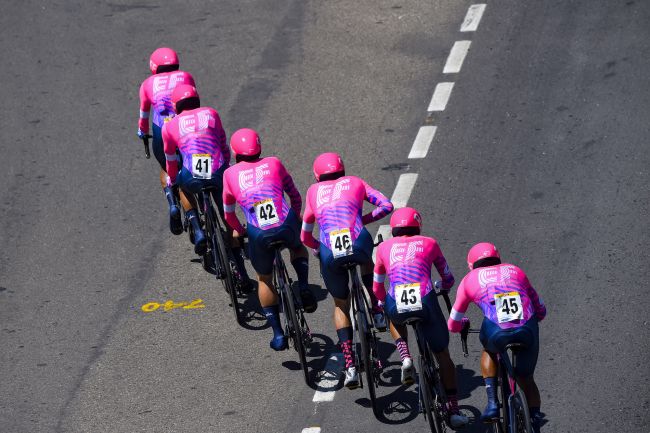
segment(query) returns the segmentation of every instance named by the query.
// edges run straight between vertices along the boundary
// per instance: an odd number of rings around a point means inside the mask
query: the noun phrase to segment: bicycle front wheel
[[[529,411],[527,402],[522,390],[521,389],[517,389],[511,400],[512,417],[511,418],[512,426],[510,430],[513,433],[533,433]]]
[[[357,330],[359,337],[359,343],[361,355],[361,368],[365,374],[366,384],[369,394],[374,415],[378,418],[381,414],[377,403],[376,390],[377,382],[376,367],[374,363],[374,359],[371,341],[373,337],[369,328],[366,315],[363,311],[357,310],[356,313]]]
[[[296,305],[291,287],[285,281],[284,288],[284,294],[283,298],[285,301],[285,314],[288,316],[291,329],[289,335],[294,347],[298,354],[304,377],[306,384],[310,386],[309,374],[306,357],[306,349],[305,340],[306,336],[301,326],[301,322],[300,318],[301,312],[294,306]]]
[[[226,246],[222,230],[217,226],[214,231],[219,253],[220,262],[223,276],[222,283],[226,291],[230,297],[230,301],[237,323],[241,325],[242,324],[242,320],[239,303],[237,290],[233,276],[229,251]],[[213,213],[213,214],[216,219],[216,213]]]

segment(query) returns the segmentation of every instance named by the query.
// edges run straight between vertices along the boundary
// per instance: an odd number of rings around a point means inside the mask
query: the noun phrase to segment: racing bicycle
[[[306,321],[302,304],[298,299],[292,287],[293,282],[289,275],[281,253],[282,249],[286,247],[285,241],[277,240],[269,243],[269,247],[273,248],[275,252],[275,256],[272,273],[273,277],[273,284],[280,298],[281,309],[284,321],[284,332],[287,339],[298,353],[299,358],[306,384],[310,386],[310,381],[306,357],[307,347],[312,343],[312,337],[310,329]]]
[[[494,433],[533,433],[527,400],[523,391],[518,384],[514,373],[516,365],[518,351],[526,349],[526,345],[522,343],[512,343],[507,345],[497,354],[498,362],[498,385],[499,391],[497,394],[499,399],[498,404],[500,411],[500,415],[498,420],[492,424]],[[467,338],[469,333],[478,333],[481,331],[469,328],[468,322],[461,332],[462,347],[465,357],[468,357]]]

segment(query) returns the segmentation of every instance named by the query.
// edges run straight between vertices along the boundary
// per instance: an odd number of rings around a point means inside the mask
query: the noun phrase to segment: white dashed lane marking
[[[456,41],[453,46],[445,64],[443,71],[443,73],[456,73],[460,72],[463,62],[469,50],[472,41],[464,40],[462,41]]]
[[[435,126],[422,126],[419,130],[415,139],[411,150],[408,156],[409,159],[425,158],[435,135],[437,127]]]
[[[435,89],[427,111],[431,112],[434,111],[444,111],[450,97],[454,84],[453,82],[443,82],[437,84]]]
[[[475,4],[470,6],[463,22],[460,29],[461,32],[469,32],[476,31],[482,17],[484,11],[486,7],[486,4]]]
[[[396,209],[406,207],[412,191],[418,177],[418,173],[408,173],[400,175],[400,176],[392,196],[391,201]]]
[[[322,373],[321,379],[317,385],[317,389],[312,400],[314,402],[322,402],[333,401],[335,396],[336,388],[340,380],[341,374],[343,367],[343,357],[342,353],[338,352],[332,354],[328,360]],[[317,431],[321,431],[319,427]]]
[[[307,427],[302,430],[302,433],[319,433],[321,432],[321,428],[319,427]]]

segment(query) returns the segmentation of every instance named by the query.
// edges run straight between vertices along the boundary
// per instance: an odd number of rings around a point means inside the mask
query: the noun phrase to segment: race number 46
[[[420,283],[412,283],[410,284],[401,284],[395,286],[395,299],[398,313],[408,312],[420,310],[422,309],[422,304],[420,287]]]
[[[279,222],[279,217],[274,203],[272,199],[267,199],[254,204],[254,208],[257,220],[260,227],[262,227],[273,224]]]
[[[207,154],[192,154],[192,174],[194,178],[206,179],[210,179],[212,176],[212,159],[211,155]]]
[[[334,258],[350,255],[353,253],[352,243],[350,231],[347,227],[343,229],[337,230],[330,232],[330,244],[331,248]]]
[[[501,323],[517,320],[521,320],[523,317],[523,310],[520,295],[518,292],[509,292],[507,293],[496,294],[494,296],[498,322]]]

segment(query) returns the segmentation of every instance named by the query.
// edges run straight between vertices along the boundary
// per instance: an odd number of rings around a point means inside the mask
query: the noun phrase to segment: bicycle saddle
[[[403,323],[406,325],[414,325],[419,322],[423,320],[422,319],[418,317],[410,317],[406,319],[405,319]]]
[[[349,261],[342,264],[341,267],[348,270],[353,268],[357,266],[359,264],[353,261]]]
[[[505,346],[505,350],[511,349],[511,350],[515,351],[519,350],[523,350],[527,348],[527,345],[523,343],[519,342],[513,342],[515,343],[510,343]]]
[[[271,248],[283,248],[286,246],[286,242],[283,240],[276,240],[269,242],[268,246]]]

